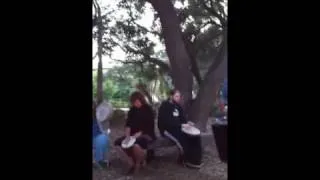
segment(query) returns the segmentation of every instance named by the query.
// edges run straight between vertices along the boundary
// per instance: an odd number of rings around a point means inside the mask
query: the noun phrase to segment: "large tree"
[[[196,67],[192,67],[193,62],[195,57],[192,45],[184,35],[181,30],[179,17],[171,0],[148,0],[159,15],[162,28],[163,37],[165,42],[166,49],[173,72],[172,76],[175,86],[180,89],[185,98],[184,106],[188,113],[188,119],[199,122],[202,129],[205,129],[206,122],[216,94],[215,92],[222,79],[226,77],[227,67],[227,49],[226,34],[227,36],[226,19],[223,18],[225,11],[219,6],[221,1],[205,0],[191,1],[196,7],[198,2],[202,8],[213,15],[219,21],[213,21],[215,25],[217,25],[221,27],[222,34],[221,35],[222,39],[219,46],[216,54],[212,58],[211,64],[204,78],[204,82],[201,82],[198,94],[194,102],[189,104],[189,100],[191,99],[192,87],[192,80],[191,71],[192,69],[197,70]]]
[[[216,90],[222,79],[226,77],[227,67],[227,24],[226,1],[220,0],[190,0],[186,1],[156,0],[120,0],[117,7],[127,12],[127,16],[120,17],[112,27],[111,26],[109,43],[121,48],[127,55],[126,60],[121,62],[128,63],[133,63],[142,67],[146,64],[150,65],[158,65],[161,72],[166,73],[171,76],[173,85],[181,91],[184,99],[183,106],[188,115],[188,119],[199,123],[200,127],[204,129],[209,113],[215,99]],[[145,27],[138,23],[146,8],[151,4],[154,10],[154,22],[151,28]],[[151,36],[158,38],[159,42],[164,44],[165,48],[165,52],[155,50],[156,44]],[[192,91],[198,86],[196,98],[192,101]],[[177,2],[186,5],[178,7],[173,5]]]

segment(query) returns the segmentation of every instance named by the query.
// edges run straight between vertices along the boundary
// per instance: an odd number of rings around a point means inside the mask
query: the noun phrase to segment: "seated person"
[[[187,121],[184,112],[182,108],[179,104],[181,97],[181,93],[177,90],[173,90],[170,92],[170,96],[168,100],[163,102],[159,108],[158,121],[158,127],[160,132],[162,136],[166,137],[173,141],[178,147],[180,151],[180,155],[178,159],[178,162],[189,167],[193,167],[197,168],[200,167],[200,164],[195,164],[191,162],[194,156],[193,153],[196,152],[202,153],[201,152],[201,143],[199,139],[197,143],[191,142],[195,140],[187,137],[189,136],[183,132],[182,133],[181,127],[187,125]],[[192,122],[188,122],[188,123],[192,125]],[[201,158],[201,154],[197,155]],[[199,149],[200,151],[194,151]]]
[[[105,159],[107,155],[109,142],[109,138],[107,134],[102,130],[102,127],[97,120],[95,116],[96,114],[96,110],[95,112],[96,106],[94,102],[93,105],[93,121],[92,125],[93,136],[92,134],[93,140],[94,158],[95,163],[99,163],[97,164],[104,168],[108,166],[108,161]]]
[[[147,146],[154,141],[156,137],[154,130],[154,120],[155,116],[151,106],[148,105],[143,95],[139,92],[135,92],[131,95],[130,100],[132,105],[128,113],[125,128],[125,136],[118,138],[115,142],[115,146],[120,146],[121,151],[125,152],[128,163],[130,167],[129,174],[133,173],[137,173],[139,170],[141,165],[145,165],[146,163],[147,150]],[[136,141],[132,148],[124,149],[121,146],[122,141],[128,136],[134,136],[136,139]]]

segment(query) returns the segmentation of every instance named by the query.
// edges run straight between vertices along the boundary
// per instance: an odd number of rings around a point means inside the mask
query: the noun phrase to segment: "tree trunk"
[[[100,104],[103,100],[103,74],[102,55],[102,51],[103,45],[102,45],[103,27],[101,15],[101,10],[99,5],[96,1],[96,3],[94,3],[96,12],[97,14],[97,19],[98,35],[97,39],[98,45],[98,53],[97,51],[98,57],[98,63],[97,80],[97,103]]]
[[[143,94],[147,97],[147,99],[152,106],[153,102],[152,97],[147,89],[146,85],[145,84],[141,84],[141,83],[137,85],[136,88]]]
[[[225,39],[219,52],[217,55],[215,60],[210,67],[206,76],[203,82],[200,87],[198,94],[190,109],[189,119],[197,123],[197,125],[202,131],[206,131],[206,127],[210,111],[213,107],[213,105],[217,96],[216,92],[219,88],[220,84],[223,80],[223,79],[227,77],[227,62],[228,64],[227,55],[226,39]]]
[[[99,56],[98,68],[97,77],[97,101],[99,105],[103,100],[103,75],[102,66],[102,62]]]
[[[170,62],[173,82],[174,86],[179,90],[180,90],[183,97],[182,106],[184,110],[188,109],[188,105],[192,97],[192,90],[193,80],[191,70],[191,61],[187,51],[183,40],[182,33],[180,27],[180,22],[171,0],[148,0],[152,5],[159,15],[162,28],[162,31],[165,43],[166,51]]]

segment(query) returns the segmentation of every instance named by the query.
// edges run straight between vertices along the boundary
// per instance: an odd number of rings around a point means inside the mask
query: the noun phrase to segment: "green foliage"
[[[119,87],[115,85],[114,84],[113,80],[108,78],[104,81],[103,87],[104,91],[104,99],[112,99],[115,94],[119,92]]]
[[[93,77],[92,82],[92,88],[93,98],[96,98],[97,96],[97,73],[95,72],[93,72],[92,77]]]
[[[156,81],[160,81],[160,85],[155,92],[150,93],[155,93],[161,96],[164,92],[168,91],[168,84],[163,77],[158,75],[156,69],[152,66],[146,66],[143,71],[134,65],[125,64],[121,66],[112,68],[105,74],[104,79],[103,86],[104,94],[104,98],[111,102],[114,107],[128,107],[129,105],[128,101],[131,93],[136,91],[136,85],[140,83],[145,84],[147,87],[151,85]],[[95,71],[93,74],[93,96],[96,97],[97,86],[97,82],[96,78],[98,78]]]
[[[127,84],[127,85],[118,81],[117,80],[114,76],[109,76],[111,77],[105,77],[104,80],[103,84],[103,88],[104,94],[103,92],[104,99],[105,99],[111,102],[113,106],[117,108],[120,107],[127,107],[128,105],[128,103],[126,103],[130,94],[131,93],[129,87],[131,86]],[[93,79],[93,84],[92,82],[93,88],[92,86],[93,93],[93,97],[96,98],[97,90],[97,81],[96,76],[97,78],[96,72],[94,72]]]

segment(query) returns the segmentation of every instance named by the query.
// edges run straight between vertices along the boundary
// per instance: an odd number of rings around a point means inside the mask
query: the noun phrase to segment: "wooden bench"
[[[154,142],[148,146],[148,149],[154,149],[166,147],[171,147],[176,145],[176,144],[167,138],[160,136],[158,136],[155,142]]]
[[[176,146],[177,148],[178,150],[178,146],[173,142],[167,138],[161,136],[157,136],[156,142],[155,140],[152,144],[148,145],[147,162],[148,162],[155,158],[156,154],[157,154],[156,152],[158,149],[171,147]]]

